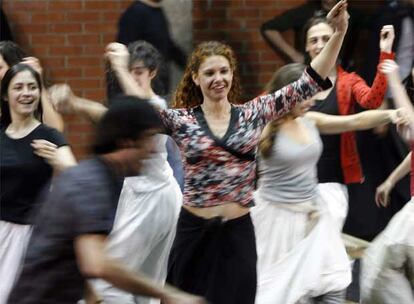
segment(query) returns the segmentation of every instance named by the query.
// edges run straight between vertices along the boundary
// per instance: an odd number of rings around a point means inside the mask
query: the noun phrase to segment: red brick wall
[[[3,6],[9,21],[14,36],[17,43],[26,50],[28,54],[39,58],[45,69],[45,75],[48,83],[66,82],[72,86],[75,92],[81,96],[96,100],[102,100],[105,96],[104,66],[102,56],[105,45],[114,40],[117,29],[117,23],[119,16],[133,0],[29,0],[3,0]],[[65,118],[68,139],[77,157],[83,158],[87,155],[88,145],[91,140],[91,134],[92,128],[89,123],[76,117],[69,116]]]

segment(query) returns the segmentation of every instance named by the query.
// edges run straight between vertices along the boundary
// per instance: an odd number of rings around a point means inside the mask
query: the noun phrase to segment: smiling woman
[[[7,297],[16,274],[29,237],[33,214],[37,209],[35,203],[37,198],[48,183],[54,171],[58,171],[75,163],[74,158],[62,135],[57,131],[42,124],[39,120],[41,116],[41,92],[42,88],[40,75],[28,65],[22,64],[17,64],[8,69],[1,82],[1,104],[0,131],[0,174],[1,178],[0,195],[1,206],[0,221],[0,275],[2,282],[0,286],[0,303],[4,303]]]

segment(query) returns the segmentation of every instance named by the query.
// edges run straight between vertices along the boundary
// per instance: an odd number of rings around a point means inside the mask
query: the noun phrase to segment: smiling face
[[[6,99],[9,105],[10,113],[12,118],[23,118],[34,114],[38,107],[40,98],[40,84],[36,80],[36,79],[29,70],[25,70],[16,74],[11,80],[8,87]]]
[[[204,99],[208,99],[212,101],[219,101],[225,99],[227,100],[228,94],[232,86],[233,74],[230,64],[226,57],[218,55],[214,55],[206,58],[201,64],[199,68],[197,73],[192,76],[194,83],[199,86],[203,95]]]
[[[319,23],[309,28],[306,35],[306,51],[309,55],[311,59],[314,59],[322,50],[333,34],[333,29],[329,24],[325,23]]]

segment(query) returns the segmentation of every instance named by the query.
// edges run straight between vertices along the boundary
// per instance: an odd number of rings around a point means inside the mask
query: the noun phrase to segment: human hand
[[[107,58],[110,63],[112,68],[115,70],[120,69],[124,69],[128,70],[129,60],[129,53],[127,47],[123,44],[115,42],[113,42],[108,44],[105,50],[105,58]]]
[[[390,112],[390,120],[393,124],[397,125],[397,128],[404,128],[409,127],[410,123],[410,118],[407,113],[407,110],[404,108],[398,108],[400,109],[393,110],[389,110]]]
[[[401,83],[400,78],[398,70],[399,70],[399,66],[398,65],[394,60],[386,59],[381,63],[379,68],[380,72],[381,72],[387,76],[388,80],[392,83]]]
[[[34,149],[33,153],[40,157],[42,157],[49,165],[53,166],[56,162],[56,152],[58,147],[54,144],[53,143],[43,139],[36,139],[32,141],[31,145]]]
[[[75,113],[75,103],[76,97],[72,91],[69,85],[65,84],[56,84],[49,88],[48,93],[49,91],[50,100],[55,110],[61,114],[71,114]]]
[[[348,23],[349,15],[347,11],[347,5],[348,5],[346,0],[341,0],[331,9],[327,16],[327,18],[328,22],[332,25],[336,32],[338,32],[344,34],[346,33],[348,27]]]
[[[375,202],[377,206],[378,207],[382,207],[380,206],[387,207],[389,204],[389,199],[390,193],[394,185],[389,181],[386,180],[386,181],[379,186],[377,187],[375,197]]]
[[[393,42],[395,37],[394,29],[393,25],[386,25],[382,27],[380,35],[380,50],[383,52],[391,53],[392,49]]]
[[[42,78],[43,75],[43,69],[38,58],[34,57],[24,57],[22,61],[23,64],[26,64],[33,68]]]

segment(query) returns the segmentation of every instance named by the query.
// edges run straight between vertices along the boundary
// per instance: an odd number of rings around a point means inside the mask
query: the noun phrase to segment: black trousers
[[[256,264],[257,260],[255,236],[253,224],[249,214],[230,220],[224,220],[220,217],[205,219],[197,216],[182,208],[178,221],[176,237],[170,255],[167,282],[187,292],[203,296],[212,304],[254,304],[257,284]]]

